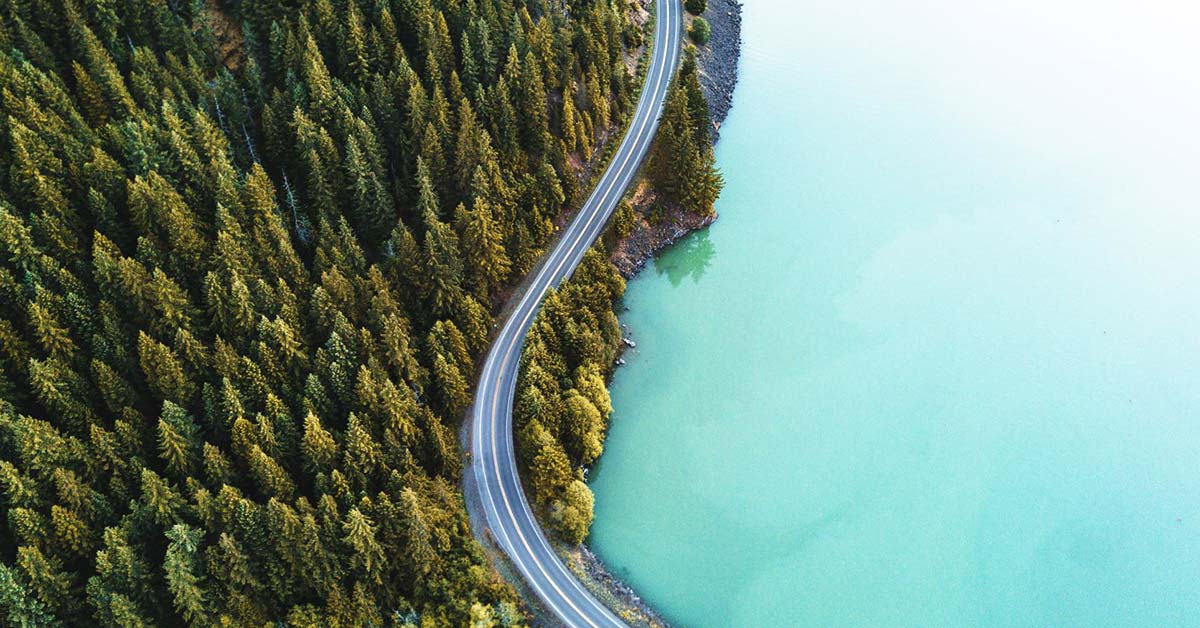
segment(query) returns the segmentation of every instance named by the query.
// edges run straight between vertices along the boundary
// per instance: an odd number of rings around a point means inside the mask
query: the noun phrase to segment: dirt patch
[[[645,38],[650,31],[646,27],[651,17],[648,7],[651,0],[630,0],[629,22]],[[645,48],[644,41],[636,49],[628,50],[624,56],[624,61],[628,72],[636,75],[639,61]]]
[[[205,0],[205,12],[216,41],[217,54],[219,62],[232,72],[239,70],[245,61],[244,44],[244,36],[240,22],[224,5],[220,0]]]
[[[703,215],[687,211],[676,205],[663,202],[645,179],[641,179],[629,198],[630,203],[634,210],[635,222],[629,235],[617,243],[610,254],[610,258],[621,274],[627,278],[636,275],[655,254],[673,244],[688,233],[706,227],[716,221],[716,213]]]

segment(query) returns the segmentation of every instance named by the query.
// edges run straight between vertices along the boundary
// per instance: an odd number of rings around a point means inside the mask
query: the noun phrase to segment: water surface
[[[674,621],[687,627],[1188,627],[1200,625],[1200,76],[1200,10],[1189,2],[1015,1],[975,6],[954,0],[745,1],[741,79],[717,155],[727,181],[715,227],[686,240],[630,282],[624,317],[639,345],[614,379],[614,423],[600,467],[592,475],[598,513],[590,542],[610,566]]]

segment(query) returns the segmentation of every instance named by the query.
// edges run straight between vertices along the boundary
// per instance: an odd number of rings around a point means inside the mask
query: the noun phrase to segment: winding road
[[[571,628],[627,628],[627,624],[589,593],[554,553],[525,498],[514,453],[512,410],[521,351],[526,334],[547,290],[561,283],[576,268],[586,251],[602,232],[610,216],[634,176],[651,143],[674,70],[679,62],[682,32],[681,0],[656,0],[656,16],[652,54],[639,100],[628,130],[602,178],[577,215],[571,221],[519,299],[489,351],[474,398],[470,444],[474,480],[466,489],[477,492],[490,534],[549,611]]]

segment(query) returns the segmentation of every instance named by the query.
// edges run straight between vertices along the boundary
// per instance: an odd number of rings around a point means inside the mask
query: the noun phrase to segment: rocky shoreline
[[[737,72],[740,55],[741,5],[737,0],[709,0],[703,16],[710,24],[712,31],[710,45],[700,48],[697,58],[700,82],[706,97],[714,127],[714,144],[718,138],[720,126],[725,120],[732,105],[732,97],[738,76]]]
[[[600,559],[585,545],[566,548],[559,547],[559,554],[565,558],[565,563],[585,587],[596,596],[598,600],[612,610],[624,621],[635,628],[673,628],[670,624],[664,619],[629,586],[611,573]]]
[[[635,219],[632,231],[612,248],[611,260],[625,278],[632,278],[659,252],[689,233],[710,226],[718,215],[699,215],[660,203],[652,188],[642,179],[628,194],[627,198],[634,210]],[[713,129],[712,137],[714,143],[718,142],[720,129],[732,105],[732,97],[738,76],[737,72],[741,41],[741,3],[736,0],[708,0],[706,11],[701,15],[710,23],[712,35],[708,44],[698,48],[697,65],[701,87],[707,101]]]
[[[736,0],[709,0],[703,16],[710,24],[713,32],[708,45],[700,47],[697,62],[701,86],[708,104],[713,127],[713,142],[718,141],[720,128],[732,105],[732,95],[737,82],[741,40],[741,3]],[[614,247],[611,258],[623,276],[629,278],[635,275],[659,252],[689,233],[710,226],[717,218],[716,214],[702,216],[676,208],[661,207],[652,221],[647,216],[656,203],[656,195],[643,178],[626,197],[634,209],[636,220],[632,231]],[[582,583],[629,624],[637,628],[670,628],[670,624],[630,587],[611,573],[600,559],[586,545],[569,548],[559,547],[559,553],[565,557],[567,566],[579,577]]]

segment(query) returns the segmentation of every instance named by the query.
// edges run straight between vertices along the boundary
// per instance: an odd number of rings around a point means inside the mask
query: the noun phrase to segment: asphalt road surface
[[[567,227],[514,308],[488,353],[474,401],[470,447],[475,482],[467,489],[477,491],[490,534],[548,610],[571,628],[600,628],[627,627],[626,623],[591,595],[558,558],[550,546],[524,495],[514,454],[512,410],[521,351],[526,334],[547,290],[558,285],[575,270],[585,252],[602,232],[607,221],[634,176],[651,143],[673,73],[679,61],[682,35],[682,3],[678,0],[656,0],[656,16],[652,55],[642,92],[628,130],[605,173],[584,205]]]

